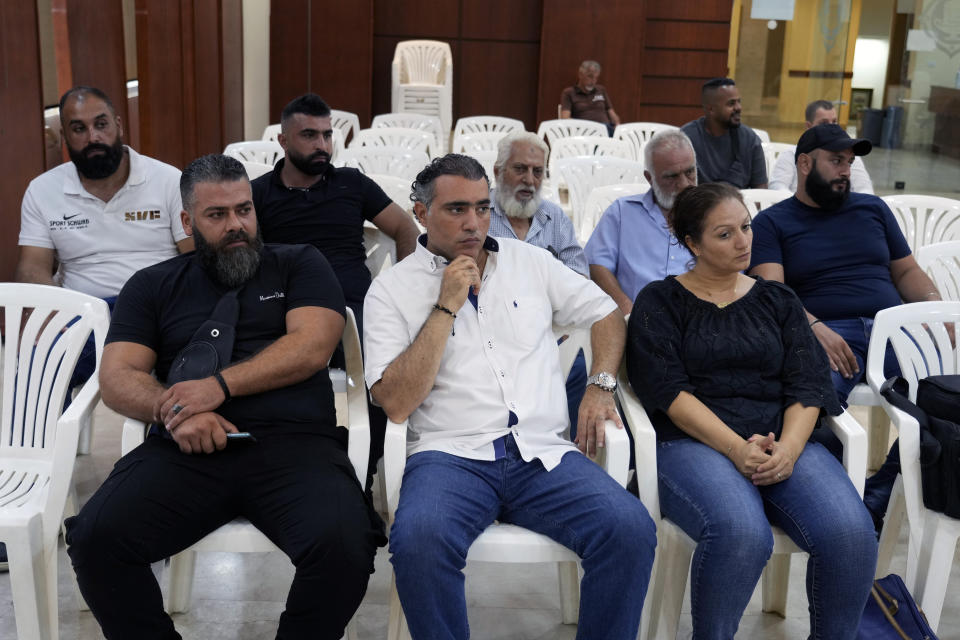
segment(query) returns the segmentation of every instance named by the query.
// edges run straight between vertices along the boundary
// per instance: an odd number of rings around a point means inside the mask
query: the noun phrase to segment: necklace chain
[[[724,308],[736,300],[740,282],[739,275],[734,286],[731,299],[724,302],[717,302],[710,300],[719,308]],[[708,298],[713,298],[715,294],[705,287],[698,283],[696,288],[706,294]]]

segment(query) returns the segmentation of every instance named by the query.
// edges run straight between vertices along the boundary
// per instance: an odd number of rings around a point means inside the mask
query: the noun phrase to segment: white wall
[[[243,42],[243,81],[244,103],[244,136],[246,140],[259,140],[265,127],[272,122],[269,112],[269,40],[270,0],[242,0]]]
[[[881,108],[883,96],[889,52],[889,39],[858,37],[856,41],[856,45],[853,66],[852,88],[873,88],[871,108]]]

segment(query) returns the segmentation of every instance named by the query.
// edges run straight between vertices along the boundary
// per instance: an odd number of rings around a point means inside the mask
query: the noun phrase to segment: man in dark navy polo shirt
[[[103,354],[100,378],[104,403],[121,414],[156,424],[146,441],[122,458],[79,515],[66,521],[68,550],[84,597],[107,638],[180,639],[163,607],[160,590],[149,564],[177,553],[238,516],[244,516],[288,554],[297,569],[276,636],[284,638],[339,638],[363,597],[378,544],[383,544],[382,524],[369,506],[346,453],[344,429],[337,427],[334,400],[326,363],[341,338],[345,317],[343,297],[329,264],[317,250],[307,245],[263,245],[259,237],[249,184],[243,166],[236,160],[217,154],[195,160],[182,173],[183,227],[195,239],[196,250],[136,272],[120,291]],[[235,292],[238,308],[232,352],[215,374],[164,386],[182,350],[230,292]],[[256,439],[229,439],[241,431]]]
[[[370,221],[395,241],[398,262],[412,252],[419,232],[412,217],[391,200],[374,181],[354,168],[335,168],[330,162],[333,147],[330,108],[318,95],[307,93],[291,101],[281,113],[281,131],[278,140],[285,151],[285,158],[279,161],[273,171],[252,181],[253,199],[264,241],[270,243],[308,243],[320,250],[330,263],[342,288],[346,304],[353,310],[362,339],[363,300],[371,283],[371,275],[365,263],[366,253],[363,241],[364,221]],[[386,418],[381,408],[370,404],[371,445],[368,481],[381,457]],[[339,351],[330,364],[342,367]]]

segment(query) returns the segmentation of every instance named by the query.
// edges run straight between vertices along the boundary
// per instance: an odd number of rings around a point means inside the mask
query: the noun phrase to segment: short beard
[[[203,267],[218,283],[230,289],[238,288],[253,278],[259,268],[260,260],[260,251],[263,245],[259,230],[252,240],[247,233],[241,230],[228,233],[218,245],[212,245],[198,232],[194,234],[195,249]],[[250,243],[246,246],[227,249],[225,245],[242,239]]]
[[[324,151],[319,150],[307,156],[299,154],[287,149],[285,156],[298,170],[307,175],[318,176],[324,174],[330,168],[330,154]]]
[[[656,203],[664,214],[672,210],[675,204],[676,199],[680,192],[679,191],[673,192],[669,194],[661,190],[655,179],[650,183],[654,194],[654,199]],[[690,186],[696,186],[696,182],[695,184]]]
[[[125,153],[122,139],[119,135],[114,144],[110,145],[99,143],[91,143],[80,150],[75,150],[67,145],[68,154],[80,174],[87,179],[94,180],[104,179],[112,175],[117,171]],[[104,151],[103,155],[88,157],[88,153],[94,150],[100,150]]]
[[[839,178],[829,182],[824,179],[817,169],[816,161],[814,158],[811,171],[806,180],[805,189],[808,196],[822,209],[829,211],[835,211],[844,205],[849,195],[850,189],[849,179]],[[833,189],[834,184],[845,184],[844,189],[838,192]]]
[[[530,219],[536,214],[542,202],[539,189],[535,191],[533,197],[525,203],[518,200],[515,196],[516,191],[520,188],[519,186],[509,193],[502,187],[498,186],[495,192],[495,200],[502,213],[509,218]]]

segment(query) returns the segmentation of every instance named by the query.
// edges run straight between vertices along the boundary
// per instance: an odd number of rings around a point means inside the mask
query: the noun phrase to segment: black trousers
[[[247,518],[290,557],[296,569],[276,638],[339,638],[364,596],[377,547],[384,543],[377,516],[370,511],[341,444],[320,435],[277,435],[250,442],[230,442],[226,449],[209,455],[185,455],[174,442],[154,436],[117,462],[111,474],[77,516],[67,521],[67,545],[82,593],[108,640],[125,639],[181,638],[162,606],[162,596],[149,564],[179,552],[239,515]]]

